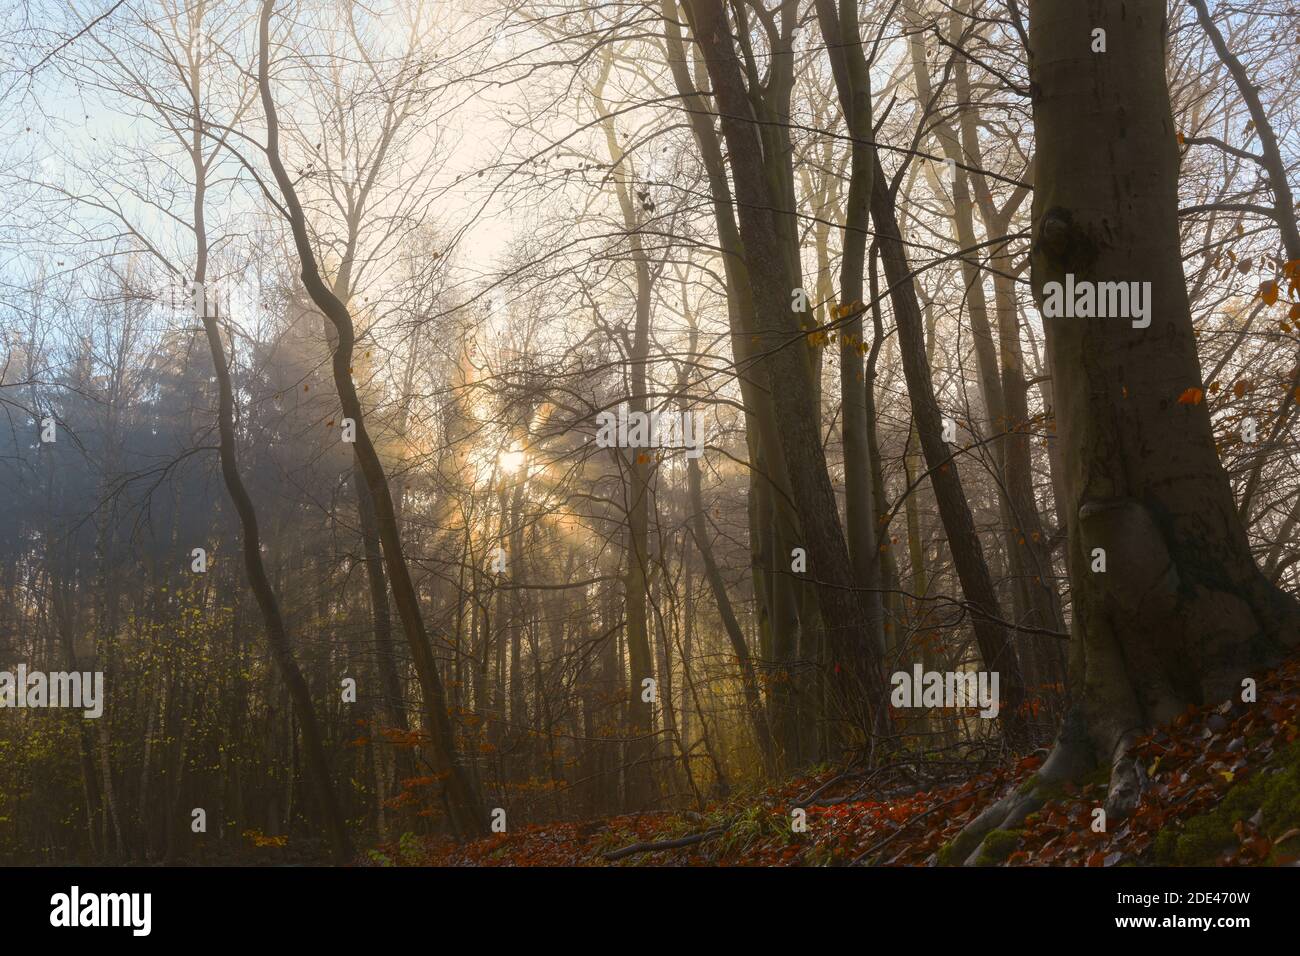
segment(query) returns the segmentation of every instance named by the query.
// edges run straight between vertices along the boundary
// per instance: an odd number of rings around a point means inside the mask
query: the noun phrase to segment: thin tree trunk
[[[881,560],[877,543],[877,513],[872,468],[869,412],[868,385],[864,371],[864,279],[874,162],[870,73],[859,30],[857,0],[819,0],[815,4],[827,47],[845,126],[852,139],[848,193],[846,199],[840,271],[839,331],[842,435],[845,477],[845,510],[847,537],[856,582],[861,591],[871,638],[884,651]]]
[[[446,699],[399,534],[388,479],[365,424],[365,416],[351,375],[355,334],[351,313],[324,283],[312,249],[303,210],[279,152],[279,123],[270,83],[270,22],[276,0],[264,0],[260,16],[258,78],[261,98],[267,124],[267,158],[285,205],[300,265],[302,281],[313,302],[333,324],[339,339],[332,358],[333,377],[344,415],[355,422],[356,453],[374,503],[381,544],[395,602],[421,683],[424,723],[435,771],[442,775],[452,827],[462,836],[476,835],[487,831],[485,807],[456,755],[454,732],[446,707]]]
[[[998,672],[1003,701],[998,717],[1008,742],[1015,746],[1025,743],[1025,722],[1022,710],[1023,686],[1017,654],[1001,621],[1001,611],[959,475],[957,461],[944,442],[942,416],[935,399],[920,312],[888,182],[877,160],[872,211],[899,334],[899,345],[917,432],[962,590],[972,609],[972,622],[985,668]]]
[[[625,580],[626,628],[629,668],[628,725],[628,799],[633,810],[653,800],[654,780],[651,770],[654,751],[651,704],[643,699],[642,680],[654,677],[647,598],[649,563],[648,544],[652,464],[650,451],[633,448],[617,452],[624,460],[628,478],[626,483],[627,539]],[[618,141],[614,125],[602,99],[603,86],[613,64],[612,55],[606,54],[602,74],[592,94],[599,114],[612,169],[622,172],[613,177],[635,276],[635,318],[628,353],[630,388],[628,405],[631,416],[648,413],[647,384],[652,296],[652,278],[649,262],[641,240],[640,225],[628,184],[635,174]]]

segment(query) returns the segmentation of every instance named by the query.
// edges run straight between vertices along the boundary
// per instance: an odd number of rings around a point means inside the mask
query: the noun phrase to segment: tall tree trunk
[[[675,0],[660,0],[664,23],[666,56],[677,90],[688,110],[689,121],[710,185],[710,199],[722,252],[731,346],[744,410],[751,479],[747,504],[750,522],[751,563],[760,633],[760,669],[768,675],[768,719],[776,770],[796,764],[799,754],[799,725],[789,682],[776,644],[787,650],[800,626],[794,581],[786,571],[791,550],[801,542],[789,482],[766,364],[761,363],[754,343],[753,294],[719,136],[711,120],[712,107],[696,88],[690,72],[687,46],[682,36]],[[690,49],[698,56],[701,51],[696,43]]]
[[[241,541],[246,573],[263,618],[273,659],[287,690],[302,733],[308,769],[317,788],[335,861],[341,864],[352,860],[352,845],[331,778],[313,702],[306,682],[294,656],[279,605],[264,566],[256,510],[238,471],[234,419],[234,400],[231,379],[216,318],[204,307],[201,316],[213,362],[219,390],[218,417],[221,467],[224,481],[240,521]],[[194,281],[200,289],[205,279],[206,253],[201,240]],[[202,191],[200,187],[196,192],[196,231],[202,236]]]
[[[998,715],[1007,741],[1017,747],[1025,742],[1025,723],[1022,709],[1023,683],[1016,651],[1001,620],[1000,608],[958,472],[957,462],[944,441],[942,417],[933,389],[920,310],[913,285],[914,281],[897,222],[892,191],[877,158],[872,211],[898,329],[899,345],[917,432],[962,590],[972,610],[972,622],[985,669],[998,672],[1003,701]]]
[[[704,565],[705,575],[713,594],[723,626],[740,669],[749,720],[766,765],[770,766],[772,759],[772,743],[762,703],[759,686],[743,631],[737,619],[727,591],[726,583],[714,557],[703,505],[699,468],[696,459],[687,459],[691,517],[690,530]]]
[[[385,726],[406,733],[409,727],[403,699],[402,684],[395,661],[388,593],[373,501],[354,455],[352,474],[358,504],[359,522],[364,553],[380,687],[378,696],[379,715]],[[381,837],[386,832],[391,811],[383,805],[385,794],[400,791],[400,779],[415,776],[410,751],[404,746],[385,745],[381,735],[374,734],[372,729],[372,748],[376,753],[376,773],[379,780],[378,808]]]
[[[1111,767],[1108,819],[1125,817],[1140,798],[1142,775],[1127,752],[1142,730],[1173,718],[1191,704],[1238,697],[1243,677],[1257,676],[1298,640],[1300,609],[1257,570],[1217,452],[1207,406],[1177,401],[1186,388],[1203,385],[1183,271],[1177,217],[1178,150],[1165,75],[1166,4],[1161,0],[1089,5],[1072,0],[1033,0],[1029,22],[1037,149],[1035,164],[1033,287],[1041,303],[1048,282],[1151,282],[1150,326],[1136,329],[1126,318],[1051,318],[1044,321],[1066,470],[1063,477],[1073,599],[1069,710],[1061,736],[1037,778],[1044,784],[1081,776],[1098,764]],[[1044,802],[1040,791],[1006,797],[971,824],[963,838],[968,846],[993,828],[1015,826]],[[1107,53],[1090,53],[1092,30],[1107,30]],[[1091,571],[1097,548],[1106,553],[1106,573]]]
[[[246,573],[265,624],[271,653],[301,726],[308,768],[318,792],[334,860],[340,864],[349,862],[353,854],[350,836],[331,777],[319,725],[310,691],[293,653],[278,601],[263,563],[256,510],[239,472],[235,428],[234,390],[219,327],[203,291],[207,278],[209,252],[205,215],[207,160],[204,151],[205,139],[197,104],[202,103],[200,66],[197,60],[191,60],[189,74],[190,89],[195,105],[189,153],[195,177],[193,201],[193,223],[196,240],[195,269],[193,279],[196,300],[211,356],[218,387],[219,454],[223,479],[240,523],[242,548]]]
[[[647,597],[650,556],[648,548],[652,462],[651,451],[633,448],[619,451],[627,473],[625,504],[627,516],[627,543],[624,581],[626,610],[626,635],[629,667],[628,700],[627,795],[631,809],[641,809],[653,799],[654,779],[651,773],[655,739],[652,732],[653,706],[643,696],[642,681],[654,677]],[[634,416],[648,414],[647,392],[652,296],[651,268],[641,239],[639,219],[629,185],[635,174],[618,141],[612,116],[607,111],[602,98],[604,83],[614,62],[607,50],[601,76],[592,94],[600,115],[614,181],[635,276],[635,313],[631,341],[627,342],[630,384],[629,413]]]
[[[435,771],[442,777],[452,826],[460,835],[475,835],[487,831],[486,813],[475,787],[456,755],[454,732],[446,707],[446,699],[399,534],[387,476],[365,424],[365,416],[351,375],[355,334],[351,313],[323,281],[312,249],[302,206],[280,155],[278,116],[270,85],[270,22],[276,0],[264,0],[259,21],[258,83],[267,125],[266,155],[284,203],[301,269],[301,278],[312,301],[333,324],[339,339],[332,357],[333,377],[344,415],[355,422],[355,450],[374,503],[380,539],[394,599],[421,683],[424,726]]]
[[[780,196],[771,186],[763,166],[764,145],[748,118],[750,105],[723,5],[719,0],[694,0],[687,4],[695,37],[703,50],[729,151],[742,239],[752,288],[757,346],[771,383],[776,421],[782,437],[784,458],[808,559],[808,576],[814,585],[827,633],[839,707],[859,729],[886,732],[889,722],[881,651],[869,635],[864,604],[856,588],[820,435],[809,349],[791,309],[795,285],[779,225]]]
[[[845,477],[845,510],[847,537],[856,582],[862,592],[871,639],[884,651],[881,560],[877,543],[877,514],[872,469],[870,431],[875,425],[868,420],[868,385],[864,371],[864,279],[874,162],[870,73],[859,30],[857,0],[816,0],[816,10],[827,47],[845,126],[851,138],[849,184],[845,207],[840,274],[839,332],[842,435]]]
[[[1065,627],[1047,538],[1033,488],[1029,413],[1015,284],[1018,271],[1013,259],[1011,241],[1005,239],[1013,217],[1031,192],[1029,185],[1017,186],[1000,209],[996,207],[984,169],[984,159],[979,137],[980,116],[970,81],[968,60],[960,56],[954,66],[955,90],[958,102],[964,105],[958,118],[963,157],[969,169],[965,171],[975,188],[975,202],[988,242],[998,242],[990,250],[989,263],[994,289],[994,311],[1000,356],[1001,420],[993,422],[1002,480],[999,490],[1007,527],[1006,540],[1017,624],[1063,633]],[[1039,684],[1056,684],[1065,680],[1064,642],[1050,635],[1028,635],[1022,655]],[[963,0],[960,11],[969,16],[971,0]]]

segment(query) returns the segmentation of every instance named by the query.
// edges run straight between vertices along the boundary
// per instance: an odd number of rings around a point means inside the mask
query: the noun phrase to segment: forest
[[[681,866],[1283,866],[1300,862],[1300,136],[1300,8],[1278,0],[5,0],[0,12],[0,865]]]

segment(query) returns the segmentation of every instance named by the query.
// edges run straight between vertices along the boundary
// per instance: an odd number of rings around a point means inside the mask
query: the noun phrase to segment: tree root
[[[1129,753],[1136,741],[1138,733],[1131,731],[1122,737],[1115,749],[1112,761],[1108,792],[1105,808],[1107,822],[1116,822],[1127,818],[1136,807],[1147,785],[1148,780],[1145,768]]]
[[[1039,771],[1030,781],[1009,793],[983,811],[956,836],[944,854],[950,863],[966,865],[979,865],[985,848],[985,840],[991,832],[1018,829],[1026,818],[1055,797],[1063,783],[1080,781],[1095,769],[1096,763],[1090,743],[1077,716],[1068,716],[1056,745]],[[1125,803],[1129,799],[1125,790]],[[1121,754],[1128,749],[1123,746]]]

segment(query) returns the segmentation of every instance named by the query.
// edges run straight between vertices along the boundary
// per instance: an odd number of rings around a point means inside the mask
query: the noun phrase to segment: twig
[[[88,33],[99,23],[108,17],[124,4],[125,0],[117,0],[108,10],[93,19],[72,36],[65,40],[44,56],[26,72],[31,76],[47,62],[63,50]]]
[[[707,831],[670,840],[650,842],[639,842],[620,849],[604,853],[603,858],[607,861],[614,861],[641,853],[661,850],[674,849],[697,844],[721,835],[726,832],[725,826]]]
[[[870,855],[880,850],[913,824],[923,819],[938,810],[990,788],[993,784],[987,784],[968,793],[962,793],[921,813],[905,822],[886,838],[880,841],[853,859],[849,865],[853,866],[860,865],[861,861]]]
[[[821,794],[835,785],[843,781],[859,774],[855,774],[850,771],[845,771],[833,777],[825,783],[818,787],[809,795],[797,801],[796,805],[800,806],[804,806],[816,801]]]

